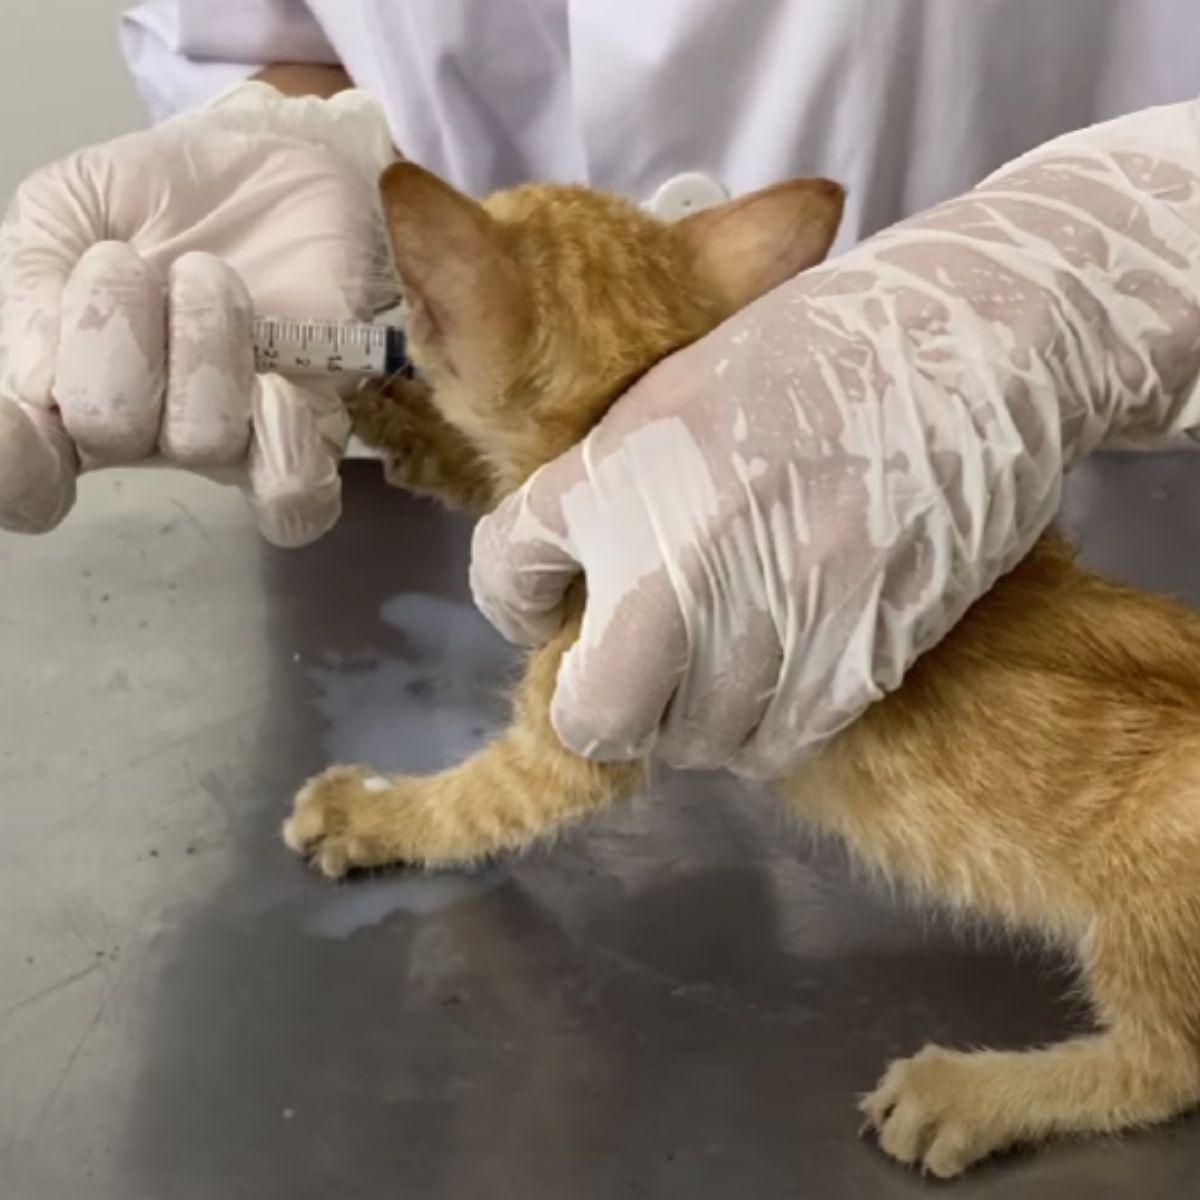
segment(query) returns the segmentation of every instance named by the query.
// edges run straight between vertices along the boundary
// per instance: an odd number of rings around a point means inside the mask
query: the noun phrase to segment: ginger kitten
[[[1048,536],[909,675],[907,680],[779,788],[802,818],[843,838],[867,864],[933,898],[1074,949],[1096,1018],[1096,1032],[1038,1050],[961,1052],[933,1046],[893,1063],[861,1108],[887,1154],[946,1178],[1004,1146],[1060,1134],[1100,1133],[1163,1120],[1200,1101],[1200,619],[1178,604],[1108,583],[1079,569],[1061,542]],[[572,187],[527,185],[476,204],[410,163],[389,169],[381,185],[397,263],[411,310],[410,347],[423,378],[367,393],[355,405],[358,434],[387,451],[390,480],[472,510],[484,510],[587,432],[628,384],[668,353],[698,338],[735,310],[825,256],[840,217],[841,190],[821,179],[786,183],[667,227],[618,199]],[[526,846],[637,791],[645,766],[594,764],[575,757],[558,742],[547,716],[560,658],[577,636],[581,588],[568,622],[552,642],[530,656],[509,729],[464,763],[430,777],[382,777],[362,767],[335,767],[306,784],[283,831],[289,845],[331,875],[392,862],[453,867]]]

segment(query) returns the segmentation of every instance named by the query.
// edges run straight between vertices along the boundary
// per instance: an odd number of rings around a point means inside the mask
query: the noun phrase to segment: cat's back
[[[970,610],[962,622],[925,660],[920,675],[942,677],[945,682],[969,689],[992,670],[1023,676],[1028,684],[1037,678],[1075,688],[1096,689],[1097,698],[1105,696],[1157,706],[1180,707],[1200,713],[1200,613],[1177,600],[1108,580],[1080,566],[1069,543],[1053,531],[1041,538],[1029,555]]]
[[[914,664],[900,689],[873,707],[848,734],[856,754],[873,770],[917,772],[956,780],[963,788],[1000,784],[1016,790],[1036,778],[1050,795],[1068,792],[1083,778],[1103,773],[1112,779],[1140,770],[1162,750],[1194,739],[1200,747],[1200,615],[1177,601],[1110,582],[1078,566],[1066,542],[1052,533],[1041,540],[1027,558],[975,605],[943,641]]]

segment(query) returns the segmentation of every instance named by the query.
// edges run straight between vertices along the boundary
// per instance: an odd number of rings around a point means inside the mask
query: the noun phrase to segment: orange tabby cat
[[[960,1052],[933,1046],[892,1065],[862,1108],[888,1154],[944,1177],[1011,1143],[1060,1134],[1109,1131],[1162,1120],[1200,1100],[1200,619],[1176,604],[1111,584],[1079,570],[1058,540],[1049,537],[881,702],[780,788],[805,820],[841,836],[878,871],[952,905],[1052,939],[1077,951],[1098,1031],[1031,1052]],[[585,434],[629,383],[663,356],[704,334],[732,311],[824,256],[840,218],[841,190],[826,181],[795,181],[666,227],[617,199],[569,187],[529,185],[475,204],[413,165],[389,170],[382,189],[396,258],[411,310],[411,349],[424,380],[367,394],[355,412],[358,432],[387,451],[391,479],[470,509],[484,509]],[[520,849],[636,791],[645,776],[642,765],[593,765],[565,750],[547,717],[560,657],[577,635],[582,596],[554,642],[530,656],[510,729],[463,764],[428,778],[383,778],[364,768],[336,767],[305,786],[285,827],[286,842],[330,875],[393,861],[446,867]]]

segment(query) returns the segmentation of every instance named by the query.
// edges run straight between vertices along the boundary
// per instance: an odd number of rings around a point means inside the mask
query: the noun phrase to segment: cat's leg
[[[282,832],[289,847],[312,860],[327,876],[338,877],[350,869],[400,863],[435,867],[473,864],[495,854],[517,851],[637,791],[645,775],[641,764],[596,764],[573,755],[562,746],[549,721],[549,708],[561,656],[578,634],[574,621],[554,641],[532,656],[516,698],[513,724],[505,733],[460,765],[429,777],[383,776],[362,767],[336,767],[316,777],[301,790]]]
[[[490,469],[465,436],[445,419],[431,402],[429,388],[418,379],[396,379],[385,384],[365,386],[348,403],[355,433],[367,444],[385,452],[385,476],[390,484],[437,498],[452,507],[480,513],[488,508],[494,497],[494,479]]]
[[[890,1066],[876,1090],[860,1105],[884,1152],[943,1179],[954,1176],[974,1162],[1006,1147],[1062,1135],[1104,1134],[1160,1122],[1200,1103],[1200,1058],[1196,1038],[1196,1019],[1200,1012],[1200,927],[1192,920],[1168,922],[1150,906],[1143,907],[1131,928],[1128,913],[1117,915],[1099,931],[1084,971],[1102,1030],[1038,1050],[958,1052],[933,1045]]]

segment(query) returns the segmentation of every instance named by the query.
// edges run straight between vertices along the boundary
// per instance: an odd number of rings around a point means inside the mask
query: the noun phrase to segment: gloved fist
[[[970,193],[899,226],[773,292],[636,384],[580,448],[546,467],[477,528],[471,584],[481,609],[513,640],[537,644],[556,629],[565,589],[583,571],[587,602],[581,637],[561,666],[551,719],[568,748],[598,759],[634,759],[655,750],[674,765],[721,767],[776,778],[858,716],[951,628],[972,602],[1021,559],[1057,511],[1064,469],[1113,434],[1136,440],[1200,427],[1200,102],[1147,112],[1060,139],[1012,164]]]
[[[251,338],[252,315],[342,319],[368,317],[391,298],[375,201],[377,175],[394,156],[382,111],[360,92],[328,100],[286,98],[264,84],[246,84],[200,110],[77,154],[37,173],[20,187],[0,228],[0,528],[35,533],[56,527],[73,505],[77,472],[161,456],[169,462],[211,472],[231,468],[250,491],[262,533],[276,545],[301,545],[329,529],[341,510],[338,461],[349,431],[337,385],[255,375]]]

